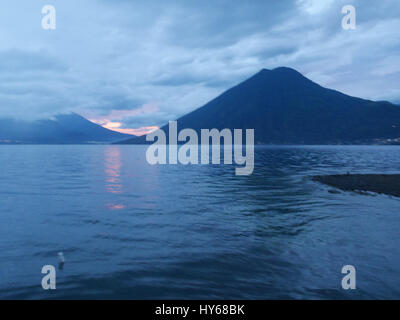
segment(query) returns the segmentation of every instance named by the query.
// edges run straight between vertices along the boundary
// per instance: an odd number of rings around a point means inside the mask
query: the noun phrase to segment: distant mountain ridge
[[[202,129],[255,129],[255,144],[375,144],[400,143],[400,106],[384,101],[377,102],[350,96],[331,89],[325,88],[310,80],[295,70],[287,67],[281,67],[271,70],[263,69],[252,77],[228,90],[202,107],[178,119],[178,130],[190,128],[198,132]],[[132,138],[118,143],[125,144],[141,144],[146,143],[145,136]],[[161,127],[168,135],[168,126]]]
[[[88,120],[81,116],[75,113],[67,114],[57,115],[53,119],[30,121],[32,122],[10,119],[0,119],[0,144],[93,144],[110,143],[125,139],[133,136],[109,130]]]

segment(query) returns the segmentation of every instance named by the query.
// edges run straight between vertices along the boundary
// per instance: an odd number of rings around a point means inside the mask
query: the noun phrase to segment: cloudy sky
[[[279,66],[293,67],[319,84],[356,96],[378,100],[400,101],[400,0],[282,0],[278,1],[256,0],[148,0],[4,0],[0,5],[0,118],[10,117],[28,119],[46,118],[55,114],[74,111],[108,127],[132,133],[146,132],[147,128],[161,125],[199,107],[233,85],[244,80],[263,68],[272,69]],[[341,26],[341,8],[346,4],[354,5],[357,11],[357,30],[343,30]],[[56,30],[42,29],[42,6],[50,4],[56,8]]]

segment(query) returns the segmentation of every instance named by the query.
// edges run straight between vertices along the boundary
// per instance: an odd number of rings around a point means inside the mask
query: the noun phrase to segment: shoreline
[[[379,194],[392,195],[390,196],[400,197],[400,174],[343,174],[339,175],[322,175],[312,176],[312,180],[329,186],[337,188],[343,191],[356,191],[373,192]]]

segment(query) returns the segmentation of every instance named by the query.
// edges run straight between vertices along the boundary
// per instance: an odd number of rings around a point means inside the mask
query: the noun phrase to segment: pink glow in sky
[[[149,133],[158,129],[160,128],[157,126],[146,126],[138,128],[119,128],[123,125],[122,124],[121,122],[114,122],[107,120],[99,122],[96,120],[90,119],[90,121],[91,121],[98,124],[107,129],[118,132],[128,134],[139,136],[145,135]]]
[[[144,114],[157,112],[159,108],[155,105],[151,104],[146,104],[141,107],[137,109],[129,110],[112,110],[108,115],[104,116],[89,116],[88,119],[93,122],[100,125],[104,128],[122,133],[134,135],[139,136],[145,135],[160,128],[157,126],[147,126],[136,128],[123,128],[123,122],[124,118],[138,116]]]

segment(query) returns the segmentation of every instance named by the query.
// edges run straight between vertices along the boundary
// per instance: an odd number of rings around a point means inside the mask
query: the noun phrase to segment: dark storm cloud
[[[203,1],[194,0],[144,1],[112,0],[70,1],[51,0],[57,11],[57,30],[47,32],[41,28],[41,9],[45,2],[24,0],[17,2],[8,1],[1,5],[0,18],[0,117],[9,116],[31,118],[46,117],[52,114],[73,111],[98,118],[108,116],[110,121],[120,121],[123,128],[160,125],[202,105],[233,85],[247,78],[261,69],[282,66],[294,67],[307,76],[325,86],[334,88],[356,96],[382,100],[400,100],[400,90],[397,85],[400,79],[399,1],[343,0],[229,1],[225,0]],[[342,5],[353,4],[357,10],[357,30],[346,31],[341,28]]]

